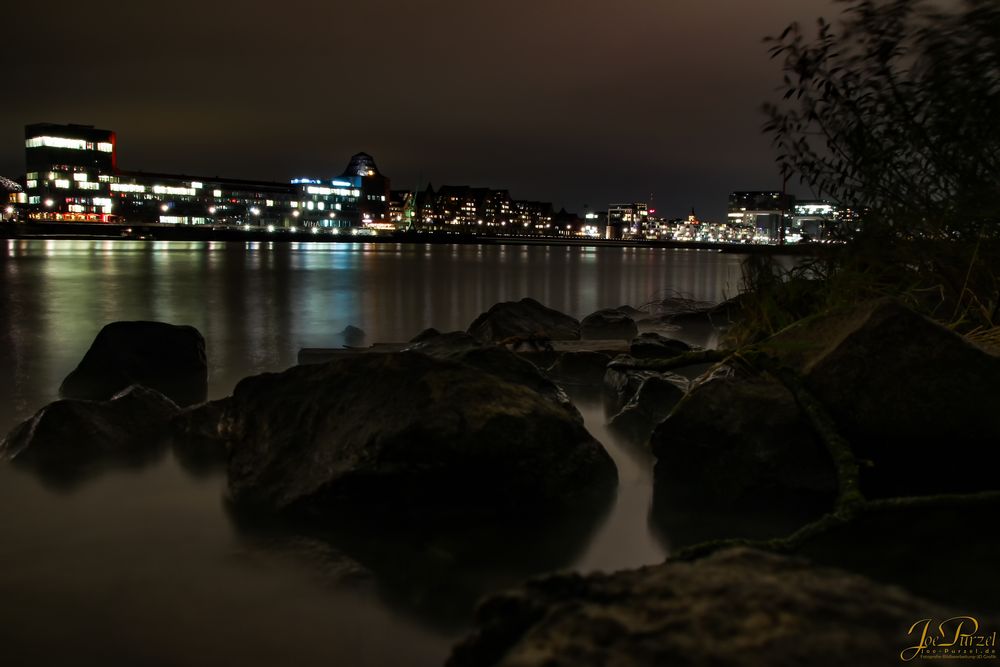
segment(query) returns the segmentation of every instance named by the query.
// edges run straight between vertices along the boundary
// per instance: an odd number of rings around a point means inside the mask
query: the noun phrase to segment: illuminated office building
[[[72,222],[148,222],[165,224],[346,227],[375,226],[388,223],[389,180],[379,173],[371,156],[360,152],[352,158],[344,174],[334,179],[299,178],[283,183],[119,170],[117,163],[117,139],[114,132],[81,125],[36,124],[25,127],[26,164],[25,193],[29,219]]]
[[[794,202],[794,196],[778,191],[739,191],[730,193],[728,207],[728,224],[755,229],[754,240],[760,243],[775,243],[780,241],[784,230],[788,225]]]

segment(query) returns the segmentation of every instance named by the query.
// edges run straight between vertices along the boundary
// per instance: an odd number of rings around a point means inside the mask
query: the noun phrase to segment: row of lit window
[[[27,139],[25,143],[26,148],[42,148],[40,147],[80,150],[97,150],[103,152],[109,153],[113,152],[113,144],[109,142],[90,142],[80,139],[44,136]]]

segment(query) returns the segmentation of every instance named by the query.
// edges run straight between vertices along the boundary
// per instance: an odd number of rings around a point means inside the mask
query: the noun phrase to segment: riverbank
[[[328,229],[305,228],[292,231],[288,228],[252,228],[221,226],[186,226],[155,224],[136,224],[132,225],[38,222],[0,224],[0,238],[10,239],[131,240],[174,241],[271,242],[364,243],[474,244],[481,245],[542,245],[608,247],[654,247],[744,254],[805,255],[814,253],[819,246],[812,244],[800,244],[783,246],[702,242],[662,241],[526,236],[497,236],[447,232],[413,231],[381,232],[377,234],[354,234],[346,230],[335,233]]]

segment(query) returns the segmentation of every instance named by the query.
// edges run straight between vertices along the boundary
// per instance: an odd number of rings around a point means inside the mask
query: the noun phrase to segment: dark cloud
[[[89,123],[119,131],[120,164],[125,168],[284,180],[295,175],[331,176],[341,171],[351,153],[370,151],[397,187],[412,187],[418,180],[508,187],[515,197],[551,200],[572,209],[602,208],[614,200],[646,200],[651,192],[660,211],[680,215],[692,205],[713,216],[721,215],[729,189],[780,187],[768,142],[760,133],[760,107],[779,82],[777,65],[769,60],[762,39],[793,20],[837,15],[833,0],[505,0],[452,0],[339,2],[129,2],[51,0],[6,8],[6,103],[0,109],[0,174],[23,172],[23,124],[40,121]]]

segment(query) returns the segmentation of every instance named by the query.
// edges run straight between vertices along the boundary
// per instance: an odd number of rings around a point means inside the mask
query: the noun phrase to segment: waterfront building
[[[552,204],[547,202],[512,200],[508,190],[479,187],[445,185],[436,189],[430,184],[423,190],[412,194],[408,200],[404,195],[402,203],[404,220],[412,212],[413,225],[417,228],[432,231],[451,231],[469,233],[516,235],[545,235],[558,233],[554,223],[554,214]]]
[[[644,203],[627,203],[625,204],[610,204],[607,214],[608,238],[643,238],[647,230],[649,212],[648,205]]]
[[[149,222],[170,224],[332,227],[378,227],[388,224],[389,179],[380,174],[371,155],[360,153],[352,157],[343,175],[334,179],[298,178],[286,183],[119,170],[117,162],[117,138],[114,132],[83,125],[61,125],[45,123],[25,127],[26,166],[25,193],[29,219],[74,222]]]
[[[778,191],[737,191],[729,193],[728,220],[730,224],[754,228],[754,241],[760,243],[777,243],[782,241],[785,228],[789,225],[794,202],[794,196]]]
[[[813,201],[796,201],[793,207],[790,226],[786,234],[786,242],[816,241],[829,239],[833,234],[837,222],[838,212],[838,207],[830,201],[821,200]]]

